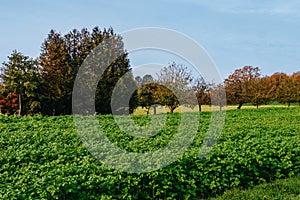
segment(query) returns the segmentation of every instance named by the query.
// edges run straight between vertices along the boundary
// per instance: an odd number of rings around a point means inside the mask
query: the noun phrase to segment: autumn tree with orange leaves
[[[238,109],[240,109],[244,103],[248,103],[252,101],[252,100],[255,95],[255,89],[260,77],[260,70],[258,67],[246,66],[241,69],[239,69],[235,70],[233,74],[229,75],[229,77],[225,79],[224,83],[228,101],[229,104],[238,104]]]

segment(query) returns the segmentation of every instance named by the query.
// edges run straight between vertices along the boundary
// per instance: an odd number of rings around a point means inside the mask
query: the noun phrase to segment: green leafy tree
[[[159,85],[157,84],[152,76],[148,74],[147,74],[143,76],[143,78],[140,77],[136,77],[137,84],[139,85],[138,94],[138,103],[142,108],[146,108],[147,110],[147,114],[149,114],[150,108],[153,107],[154,109],[154,114],[156,114],[156,105],[160,103],[160,99],[158,95],[158,93]]]
[[[15,50],[8,58],[8,62],[4,62],[1,68],[1,76],[0,76],[3,89],[1,90],[5,93],[10,94],[14,93],[14,94],[18,95],[18,115],[26,114],[30,107],[33,107],[32,102],[39,103],[37,93],[38,86],[40,82],[39,77],[39,72],[36,61],[30,58]]]
[[[138,103],[142,108],[146,108],[147,109],[147,113],[148,115],[151,107],[152,106],[156,106],[154,105],[160,103],[160,99],[157,94],[158,94],[159,90],[158,92],[159,87],[158,84],[153,82],[154,83],[148,83],[141,86],[138,90]],[[156,109],[154,109],[154,114],[156,114]]]

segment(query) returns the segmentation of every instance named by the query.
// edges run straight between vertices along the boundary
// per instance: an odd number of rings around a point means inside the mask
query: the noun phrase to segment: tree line
[[[172,113],[180,104],[193,107],[197,104],[200,112],[202,105],[211,105],[212,95],[217,99],[220,110],[227,103],[222,100],[226,99],[228,104],[238,105],[239,110],[245,102],[258,106],[275,101],[289,105],[295,102],[300,103],[300,72],[296,72],[291,75],[283,73],[276,73],[270,76],[262,76],[258,67],[247,66],[236,70],[224,80],[223,84],[208,83],[200,76],[194,77],[193,73],[184,65],[172,63],[162,69],[155,79],[150,75],[133,77],[129,59],[120,36],[114,33],[112,28],[102,30],[98,27],[94,27],[90,32],[86,28],[79,30],[75,29],[64,35],[55,31],[51,30],[41,46],[40,55],[36,58],[31,58],[15,50],[1,66],[0,83],[0,111],[5,114],[32,115],[36,114],[49,115],[65,115],[72,114],[72,94],[74,82],[79,68],[90,53],[102,42],[108,40],[111,45],[104,50],[114,57],[115,51],[124,51],[123,56],[116,57],[113,63],[109,64],[100,78],[95,93],[95,111],[100,114],[112,114],[111,102],[113,90],[120,79],[124,75],[134,83],[137,89],[131,96],[127,110],[131,113],[139,106],[148,110],[152,107],[156,108],[158,104],[168,107]],[[126,93],[126,85],[120,91]],[[221,91],[225,88],[226,96]],[[92,73],[87,69],[87,73]]]
[[[59,33],[54,30],[51,30],[41,46],[41,51],[39,57],[34,59],[24,55],[16,50],[8,57],[8,61],[3,63],[1,68],[0,83],[0,103],[1,113],[11,114],[26,115],[40,114],[47,115],[63,115],[72,114],[72,93],[74,81],[79,68],[88,54],[102,42],[108,39],[112,44],[109,48],[103,50],[113,53],[118,49],[122,49],[123,45],[121,37],[113,32],[112,28],[100,30],[99,27],[94,27],[90,33],[86,28],[79,30],[75,29],[64,35]],[[95,97],[96,99],[95,104],[97,113],[106,114],[111,113],[110,106],[110,97],[114,86],[123,75],[130,71],[129,61],[126,52],[107,67],[98,84]]]
[[[230,76],[224,80],[224,86],[226,91],[227,99],[227,104],[237,104],[239,109],[246,103],[250,103],[256,106],[267,104],[271,102],[278,102],[289,106],[293,103],[298,103],[300,106],[300,72],[296,72],[290,75],[282,72],[277,72],[270,76],[262,76],[258,67],[245,66],[243,68],[235,70],[233,74],[229,75]]]

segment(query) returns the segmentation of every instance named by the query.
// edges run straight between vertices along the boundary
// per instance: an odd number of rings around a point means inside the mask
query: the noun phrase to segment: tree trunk
[[[153,106],[154,110],[154,114],[155,116],[157,112],[156,111],[156,107],[157,109],[156,105]]]
[[[148,115],[150,111],[150,107],[148,108],[147,109],[147,115]]]
[[[202,106],[199,102],[198,104],[199,110],[200,113],[202,110]]]
[[[53,105],[52,115],[55,116],[55,107]]]
[[[244,103],[239,103],[238,107],[237,108],[237,109],[241,109],[241,108],[243,104]]]
[[[259,105],[257,103],[256,106],[257,110],[259,107]]]
[[[19,96],[19,107],[18,116],[21,116],[22,107],[22,103],[21,94],[17,95]]]
[[[290,104],[292,103],[288,102],[288,107],[290,107]]]
[[[176,108],[171,107],[170,110],[171,113],[173,113],[175,109]]]

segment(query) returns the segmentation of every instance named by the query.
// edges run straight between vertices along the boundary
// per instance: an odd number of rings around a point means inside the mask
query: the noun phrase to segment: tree
[[[112,113],[115,115],[125,115],[132,114],[134,111],[138,106],[137,88],[137,84],[135,80],[133,78],[131,71],[129,71],[119,79],[113,90],[112,96],[111,99],[111,103]]]
[[[153,83],[154,82],[154,78],[151,76],[153,75],[147,74],[143,76],[142,81],[142,85],[148,84],[149,83]]]
[[[293,76],[286,76],[283,81],[280,85],[281,88],[280,89],[283,94],[283,98],[281,98],[281,102],[283,103],[287,103],[289,108],[292,102],[297,102],[298,98],[298,94],[297,79]]]
[[[229,75],[229,77],[225,79],[224,83],[225,85],[226,94],[227,98],[229,104],[238,104],[238,109],[240,109],[244,103],[246,103],[251,102],[251,98],[252,98],[254,94],[255,83],[260,77],[260,70],[258,67],[246,66],[241,69],[239,69],[235,70],[233,74]]]
[[[288,76],[287,74],[283,73],[274,73],[270,78],[270,82],[272,86],[270,90],[271,90],[272,94],[272,100],[274,101],[278,101],[281,103],[287,103],[289,107],[292,102],[297,102],[298,100],[298,82],[296,76]]]
[[[17,113],[18,109],[18,95],[14,93],[6,93],[8,92],[3,90],[5,89],[2,87],[0,87],[0,113],[11,115]]]
[[[121,37],[115,34],[112,28],[101,30],[97,27],[93,28],[91,34],[85,27],[80,31],[75,29],[63,36],[53,30],[51,30],[42,46],[42,51],[39,59],[42,70],[42,90],[44,95],[43,100],[43,113],[56,115],[59,114],[72,114],[72,101],[73,85],[79,69],[89,54],[94,60],[89,59],[90,63],[84,63],[85,71],[88,74],[87,77],[98,77],[99,75],[93,67],[99,68],[108,66],[100,79],[95,93],[95,102],[96,112],[103,114],[107,114],[111,113],[111,97],[113,89],[121,77],[130,71],[129,61],[127,58],[127,54],[124,49],[124,45]],[[103,49],[107,57],[103,56],[99,50],[99,45],[104,41],[109,45]],[[105,63],[109,58],[113,58],[113,63]],[[86,102],[76,102],[83,105]],[[132,81],[134,81],[132,74],[131,77]],[[122,55],[117,57],[116,55]]]
[[[105,114],[110,114],[112,113],[111,108],[111,99],[114,88],[117,83],[126,73],[130,73],[131,69],[129,64],[129,60],[127,58],[127,53],[121,56],[114,61],[111,65],[109,65],[102,75],[98,84],[96,92],[96,110],[98,113]],[[112,38],[112,40],[116,40],[116,42],[122,42],[121,40],[116,38]],[[131,73],[130,79],[134,80],[133,76]],[[113,54],[114,49],[109,49],[111,50]],[[116,46],[115,48],[120,48]],[[129,81],[125,81],[123,82],[127,82]],[[120,96],[122,96],[121,93]]]
[[[3,89],[1,90],[8,95],[12,95],[11,98],[15,95],[19,96],[18,97],[18,115],[25,113],[22,109],[26,107],[23,105],[31,106],[31,104],[35,99],[36,95],[36,90],[39,84],[39,74],[37,65],[35,61],[27,56],[25,56],[21,53],[14,50],[12,54],[8,58],[8,62],[4,62],[1,69],[1,76],[0,76],[2,84]]]
[[[208,91],[211,101],[211,105],[216,106],[218,106],[220,111],[222,111],[222,109],[225,105],[226,107],[226,93],[223,85],[221,84],[210,83],[208,87]]]
[[[156,96],[160,99],[158,99],[156,104],[160,104],[164,105],[168,107],[171,113],[173,113],[176,108],[180,106],[180,103],[177,96],[174,92],[174,91],[169,88],[171,87],[166,87],[165,85],[161,85],[157,88],[156,92]]]
[[[260,78],[254,81],[252,85],[253,85],[253,94],[250,100],[250,104],[251,103],[256,106],[257,109],[259,106],[260,105],[267,104],[270,100],[270,89],[271,87],[269,82],[268,77],[262,77],[264,78]]]
[[[298,102],[299,106],[300,104],[300,72],[296,72],[292,74],[291,77],[291,78],[295,85],[293,93],[294,93],[295,97],[295,102]]]
[[[67,49],[70,59],[68,63],[71,71],[70,72],[70,80],[65,86],[66,93],[63,99],[65,100],[61,103],[63,103],[65,108],[65,113],[67,114],[71,114],[72,112],[72,95],[74,82],[79,69],[85,59],[95,46],[96,47],[99,43],[98,41],[94,41],[93,36],[86,28],[84,28],[80,30],[74,29],[65,35],[64,34],[63,40],[65,41]],[[98,27],[93,28],[93,34],[96,34],[97,31],[99,31]]]
[[[142,77],[144,78],[138,77],[136,77],[136,81],[138,85],[139,89],[138,90],[138,103],[142,108],[146,108],[147,110],[147,114],[149,114],[150,109],[152,106],[154,110],[154,114],[158,113],[156,111],[156,109],[158,104],[161,104],[161,96],[160,98],[161,93],[159,93],[161,87],[154,78],[149,74],[147,74]]]
[[[195,92],[197,99],[199,109],[200,113],[202,109],[202,105],[206,104],[210,104],[210,99],[208,93],[208,84],[207,84],[202,76],[201,76],[196,79],[194,84],[193,89]]]
[[[113,92],[116,85],[121,78],[127,73],[126,79],[131,79],[129,80],[122,80],[124,83],[127,82],[129,83],[134,81],[126,51],[125,51],[123,42],[121,37],[115,34],[111,28],[102,32],[95,28],[91,35],[93,46],[98,47],[92,50],[84,64],[83,68],[88,77],[98,81],[96,90],[95,95],[95,107],[97,113],[106,114],[112,114],[112,107],[111,105]],[[102,74],[98,82],[99,71]],[[93,85],[92,81],[89,81],[88,86]],[[126,92],[126,86],[124,86],[125,90],[119,92]],[[101,43],[103,45],[97,45]],[[124,96],[122,93],[120,96]]]
[[[65,41],[61,35],[53,30],[51,30],[47,38],[42,45],[41,54],[39,58],[39,62],[41,67],[42,85],[43,99],[43,113],[50,115],[63,114],[67,114],[66,111],[65,97],[69,94],[68,86],[72,84],[73,79],[72,74],[72,69],[70,64],[71,58],[68,52],[68,47],[65,42]]]
[[[138,88],[138,105],[142,107],[147,109],[147,114],[149,114],[149,111],[151,107],[152,106],[160,103],[160,98],[158,94],[159,93],[158,88],[159,90],[159,86],[158,84],[153,82],[154,83],[147,83]],[[156,110],[154,108],[154,114],[156,114]]]
[[[179,64],[179,65],[174,62],[168,66],[163,68],[158,75],[158,84],[163,85],[160,91],[163,104],[169,107],[171,114],[179,105],[179,103],[189,106],[193,107],[197,105],[196,98],[193,87],[192,88],[193,79],[192,72],[185,66]]]
[[[150,108],[158,102],[158,100],[155,96],[155,93],[157,89],[157,86],[152,76],[148,74],[145,74],[142,79],[139,75],[135,79],[136,83],[138,86],[137,92],[138,96],[138,105],[142,107],[147,109],[147,114],[149,114]],[[154,108],[154,114],[156,114],[156,108]]]
[[[136,76],[135,79],[137,86],[140,87],[143,85],[143,80],[140,76]]]

